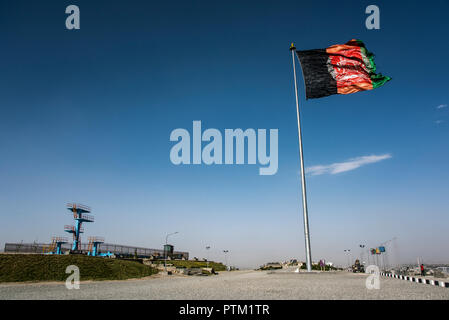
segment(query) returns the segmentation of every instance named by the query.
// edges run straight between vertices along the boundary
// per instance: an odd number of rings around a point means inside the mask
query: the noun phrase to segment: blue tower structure
[[[65,226],[64,229],[67,232],[73,234],[73,238],[72,251],[78,251],[82,248],[80,247],[81,241],[80,234],[84,232],[82,225],[85,222],[94,222],[94,217],[87,214],[91,212],[91,209],[88,207],[80,204],[72,203],[67,203],[67,209],[72,212],[75,220],[75,226]]]
[[[62,254],[62,244],[66,243],[68,242],[67,238],[63,237],[53,237],[50,246],[46,249],[48,250],[47,254],[55,254],[59,255]]]
[[[104,238],[100,237],[90,237],[89,240],[88,251],[88,255],[94,256],[98,256],[99,254],[98,248],[101,243],[104,243]]]
[[[61,247],[63,243],[67,243],[67,238],[63,237],[55,237],[54,239],[53,237],[53,242],[57,243],[56,244],[56,250],[55,254],[62,254],[62,250]]]

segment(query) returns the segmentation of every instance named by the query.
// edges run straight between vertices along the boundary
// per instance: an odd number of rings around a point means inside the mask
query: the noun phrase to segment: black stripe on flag
[[[337,94],[337,85],[336,81],[331,74],[328,67],[328,62],[329,56],[325,49],[313,49],[315,50],[296,51],[297,55],[300,61],[306,86],[306,99],[323,97],[335,94]]]

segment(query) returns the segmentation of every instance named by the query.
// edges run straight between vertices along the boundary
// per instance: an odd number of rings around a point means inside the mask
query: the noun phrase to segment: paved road
[[[193,276],[158,276],[140,280],[89,282],[82,282],[79,290],[68,290],[63,283],[19,284],[0,284],[0,299],[444,299],[449,300],[449,288],[444,288],[381,277],[380,290],[369,290],[364,286],[367,275],[343,272],[310,274],[283,272],[272,273],[263,271],[236,271],[234,272],[223,272],[216,276],[203,277]]]

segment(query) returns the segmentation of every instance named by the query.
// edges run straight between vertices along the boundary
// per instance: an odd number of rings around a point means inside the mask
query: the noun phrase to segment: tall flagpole
[[[294,56],[296,49],[292,42],[290,49],[292,56],[293,67],[295,90],[296,99],[297,119],[298,130],[299,144],[299,150],[301,170],[302,196],[303,207],[304,225],[305,244],[306,256],[307,271],[310,272],[312,271],[312,265],[310,240],[307,205],[306,186],[304,167],[303,152],[302,139],[301,128],[299,107],[298,96],[298,91],[296,75],[295,58]]]

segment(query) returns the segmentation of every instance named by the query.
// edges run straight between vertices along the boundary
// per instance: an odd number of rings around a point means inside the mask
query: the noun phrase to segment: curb
[[[435,280],[422,278],[413,277],[400,275],[388,273],[382,273],[381,271],[380,275],[387,277],[399,279],[408,281],[413,282],[427,284],[448,288],[449,288],[449,282]]]

